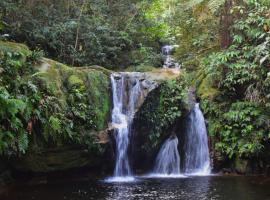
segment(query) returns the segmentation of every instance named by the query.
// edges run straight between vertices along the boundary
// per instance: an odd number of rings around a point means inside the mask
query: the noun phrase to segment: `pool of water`
[[[93,200],[105,199],[110,200],[133,200],[147,199],[152,200],[162,199],[197,200],[270,200],[270,181],[265,178],[261,177],[224,176],[207,176],[203,177],[189,177],[167,178],[160,178],[138,177],[132,182],[114,183],[116,182],[106,182],[101,180],[73,181],[55,181],[44,184],[34,185],[22,184],[19,186],[15,186],[4,194],[0,195],[0,200]]]

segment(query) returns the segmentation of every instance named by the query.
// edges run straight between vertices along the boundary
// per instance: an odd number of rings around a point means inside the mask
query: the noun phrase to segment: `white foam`
[[[188,177],[182,174],[162,174],[156,173],[152,173],[147,175],[141,176],[144,178],[186,178]]]
[[[125,182],[132,182],[136,181],[135,177],[131,176],[122,176],[124,177],[120,176],[115,176],[117,177],[110,177],[104,180],[105,182],[110,183],[115,183],[120,182],[118,183]]]

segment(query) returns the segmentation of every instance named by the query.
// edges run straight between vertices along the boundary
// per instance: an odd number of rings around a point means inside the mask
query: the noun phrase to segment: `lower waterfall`
[[[180,175],[180,156],[178,150],[178,138],[175,136],[171,136],[173,137],[168,138],[162,146],[157,156],[153,173],[153,175],[160,176],[176,176]]]
[[[184,146],[184,170],[183,168],[184,173],[188,174],[201,175],[206,175],[210,174],[211,170],[210,165],[209,151],[208,144],[207,131],[203,114],[199,107],[199,105],[197,102],[188,117],[187,122],[187,126],[185,139]]]

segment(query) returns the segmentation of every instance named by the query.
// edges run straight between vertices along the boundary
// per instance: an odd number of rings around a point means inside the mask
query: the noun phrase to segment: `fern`
[[[208,4],[208,8],[210,9],[212,13],[215,13],[225,2],[225,0],[209,0]]]
[[[49,123],[51,128],[53,132],[60,132],[61,128],[61,122],[57,117],[51,116],[49,119]]]
[[[23,132],[20,132],[18,135],[17,141],[18,145],[17,143],[19,151],[20,152],[22,152],[24,154],[26,151],[28,147],[29,142],[27,133]]]
[[[224,4],[226,0],[189,0],[186,5],[188,8],[192,8],[196,6],[202,5],[203,4],[207,6],[212,13],[214,13]]]

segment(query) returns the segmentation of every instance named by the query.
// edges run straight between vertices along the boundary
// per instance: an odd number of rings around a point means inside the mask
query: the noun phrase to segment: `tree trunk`
[[[233,23],[233,17],[230,11],[233,5],[233,0],[226,0],[225,2],[223,11],[220,17],[220,44],[222,49],[226,49],[227,48],[231,45],[232,41],[232,39],[230,33],[230,28]]]

